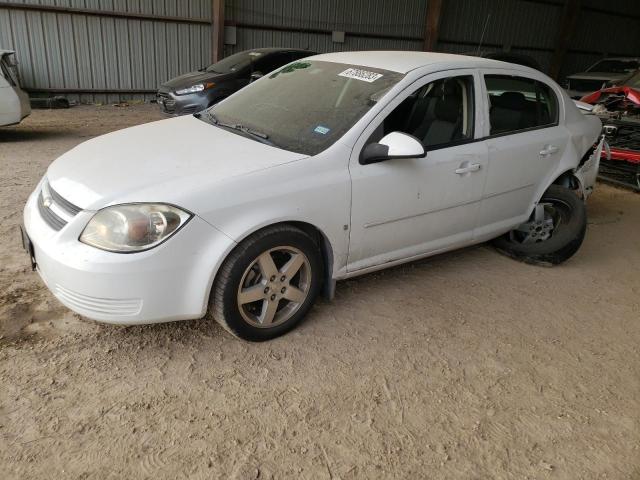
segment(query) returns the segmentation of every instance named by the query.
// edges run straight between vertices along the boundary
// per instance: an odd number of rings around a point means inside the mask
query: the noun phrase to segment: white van
[[[20,87],[17,71],[17,64],[14,51],[0,49],[0,126],[10,125],[19,123],[23,119],[31,113],[29,97]]]

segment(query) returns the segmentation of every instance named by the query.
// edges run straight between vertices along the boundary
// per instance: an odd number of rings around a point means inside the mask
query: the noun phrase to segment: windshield
[[[608,60],[603,60],[597,63],[588,70],[590,72],[598,72],[621,73],[628,73],[640,67],[639,61],[633,60],[620,60],[606,59]]]
[[[239,71],[248,66],[251,62],[255,62],[259,58],[264,55],[262,52],[254,51],[244,51],[229,56],[218,62],[213,64],[206,68],[206,71],[216,73],[225,74]]]
[[[380,69],[320,61],[299,61],[288,65],[243,89],[239,93],[212,107],[209,111],[220,124],[239,125],[260,133],[274,146],[298,153],[314,155],[329,147],[347,131],[394,85],[402,78],[402,74]],[[202,120],[211,121],[211,115],[201,115]]]

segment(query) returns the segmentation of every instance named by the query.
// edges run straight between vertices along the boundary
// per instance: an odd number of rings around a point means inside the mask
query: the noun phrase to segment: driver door
[[[351,272],[434,253],[471,243],[487,172],[488,153],[485,143],[477,138],[482,130],[477,127],[482,120],[482,104],[478,92],[479,76],[474,70],[456,70],[426,76],[413,84],[391,102],[365,130],[356,144],[350,160],[350,170],[352,181],[351,231],[347,270]],[[361,150],[369,143],[378,141],[392,131],[401,131],[414,136],[423,144],[427,154],[425,158],[409,158],[395,159],[362,166],[359,161]]]

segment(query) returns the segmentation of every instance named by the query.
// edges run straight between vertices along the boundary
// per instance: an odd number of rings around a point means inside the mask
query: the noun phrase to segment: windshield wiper
[[[214,113],[209,110],[205,110],[196,114],[198,119],[202,114],[206,115],[207,119],[213,124],[220,127],[234,130],[239,131],[254,138],[262,143],[273,146],[273,142],[269,141],[269,136],[262,132],[252,129],[241,124],[225,123],[218,120]]]
[[[265,133],[246,127],[242,125],[239,124],[235,127],[239,130],[243,132],[263,139],[263,140],[267,140],[269,137],[269,135]]]

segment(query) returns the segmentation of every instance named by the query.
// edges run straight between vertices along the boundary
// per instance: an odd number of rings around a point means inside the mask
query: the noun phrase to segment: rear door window
[[[503,134],[536,128],[543,128],[558,124],[558,100],[555,93],[548,85],[533,79],[522,77],[506,75],[485,75],[485,82],[489,98],[490,112],[491,135]]]

